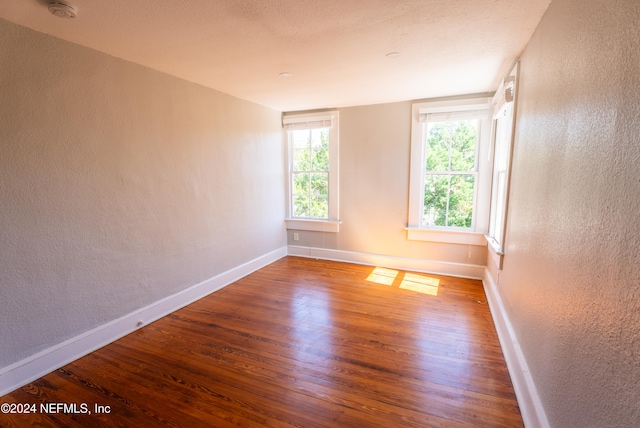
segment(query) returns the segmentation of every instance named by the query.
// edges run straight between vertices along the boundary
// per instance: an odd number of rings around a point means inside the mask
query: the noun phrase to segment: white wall
[[[640,207],[640,4],[635,0],[554,0],[522,56],[510,209],[507,230],[504,269],[497,277],[497,286],[552,427],[640,427]]]
[[[280,113],[77,45],[62,41],[0,20],[0,267],[0,368],[82,333],[286,245],[284,226],[284,174]]]

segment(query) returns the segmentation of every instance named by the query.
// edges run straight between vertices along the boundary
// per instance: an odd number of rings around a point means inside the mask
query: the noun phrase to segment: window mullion
[[[308,177],[308,182],[307,195],[309,211],[308,215],[310,216],[311,214],[312,193],[311,184],[312,174],[311,172],[313,168],[313,158],[312,135],[312,129],[308,129],[308,140],[309,166],[309,170],[307,171]]]
[[[449,228],[449,218],[451,187],[452,165],[453,136],[452,128],[450,124],[448,128],[449,134],[449,141],[448,164],[448,173],[447,178],[448,176],[447,191],[446,206],[445,217],[445,226]]]
[[[445,226],[448,227],[449,225],[449,208],[450,204],[451,184],[451,173],[446,176],[448,177],[447,192],[446,204],[445,219]]]

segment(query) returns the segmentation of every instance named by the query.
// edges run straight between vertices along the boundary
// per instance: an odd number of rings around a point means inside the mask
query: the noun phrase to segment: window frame
[[[286,184],[287,202],[285,223],[287,229],[329,232],[338,232],[340,223],[339,214],[339,112],[335,110],[312,113],[293,113],[283,114],[282,121],[287,157],[287,177]],[[329,160],[328,183],[328,218],[293,217],[293,172],[294,149],[290,131],[301,130],[329,128]]]
[[[491,125],[490,108],[491,98],[482,96],[433,101],[420,102],[412,104],[412,122],[411,137],[409,203],[407,238],[413,240],[444,242],[479,245],[487,244],[484,235],[488,232],[490,201],[492,160],[490,158]],[[477,176],[474,192],[473,215],[471,228],[467,228],[423,225],[423,220],[426,153],[426,139],[423,134],[428,122],[420,119],[429,114],[441,114],[477,111],[480,120],[478,140],[476,148],[476,164],[475,169]]]
[[[486,238],[491,250],[489,254],[495,262],[498,268],[502,270],[502,263],[504,252],[509,201],[509,194],[515,133],[518,64],[517,62],[512,71],[502,82],[492,100],[493,124],[494,131],[492,137],[492,145],[494,153],[493,175],[491,207],[491,214],[488,233]],[[501,192],[498,190],[500,172],[504,173],[504,187]],[[501,126],[504,127],[504,140],[499,143],[498,138]],[[503,166],[497,165],[501,158],[505,161]],[[502,197],[502,206],[499,205],[499,197]]]

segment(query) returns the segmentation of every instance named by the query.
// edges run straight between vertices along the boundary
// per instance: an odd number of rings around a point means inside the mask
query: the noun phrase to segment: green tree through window
[[[293,140],[292,191],[292,208],[294,217],[325,219],[329,216],[329,128],[317,128],[291,131]]]
[[[435,122],[429,122],[426,127],[425,137],[426,159],[424,197],[423,224],[435,226],[468,228],[472,227],[474,194],[476,178],[476,152],[478,129],[478,119]]]

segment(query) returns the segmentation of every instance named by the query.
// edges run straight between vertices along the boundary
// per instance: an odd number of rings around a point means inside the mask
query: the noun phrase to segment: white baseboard
[[[265,266],[287,255],[287,247],[282,247],[232,269],[151,304],[145,307],[60,343],[22,360],[0,369],[0,397],[57,369],[146,325],[214,292]]]
[[[525,427],[530,428],[549,428],[550,426],[523,353],[516,336],[511,322],[505,308],[496,283],[487,268],[483,280],[484,288],[501,346],[512,382],[515,391]]]
[[[483,279],[484,275],[485,266],[437,261],[366,253],[318,248],[314,247],[293,246],[289,244],[288,249],[288,255],[338,261],[400,269],[435,274],[476,279]]]

